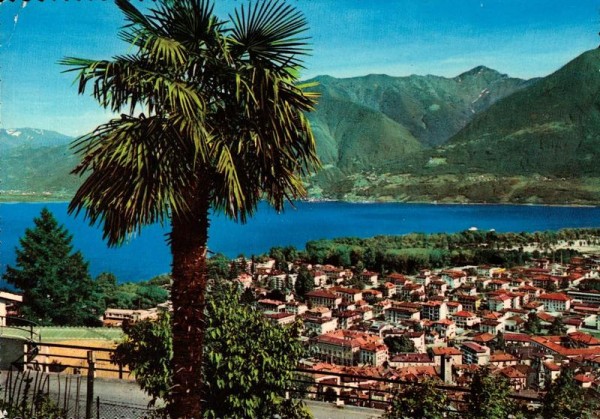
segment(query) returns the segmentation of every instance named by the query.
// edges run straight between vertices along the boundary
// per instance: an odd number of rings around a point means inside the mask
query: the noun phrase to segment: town
[[[310,356],[303,361],[303,370],[312,371],[320,392],[330,393],[332,399],[367,406],[384,406],[390,395],[384,391],[387,384],[375,378],[416,382],[432,379],[449,386],[468,387],[475,373],[484,367],[508,380],[515,395],[539,397],[559,375],[564,365],[575,371],[574,380],[581,389],[597,390],[600,383],[600,255],[587,255],[560,262],[544,258],[531,259],[526,265],[507,268],[488,265],[454,267],[439,269],[421,269],[415,276],[392,272],[383,274],[366,270],[359,271],[341,266],[286,263],[285,272],[277,269],[275,259],[270,259],[252,266],[242,258],[231,263],[246,264],[235,280],[255,297],[257,308],[274,323],[281,325],[303,322],[303,337]],[[307,272],[314,288],[301,296],[292,291]],[[344,378],[344,374],[352,376],[350,380]]]
[[[239,295],[240,300],[275,326],[298,328],[305,355],[295,369],[306,384],[301,397],[387,410],[395,399],[397,384],[435,385],[454,397],[449,409],[460,413],[467,393],[481,372],[502,378],[510,387],[510,395],[532,411],[538,408],[552,384],[568,369],[576,386],[589,398],[595,398],[600,388],[600,256],[596,230],[566,230],[538,233],[497,233],[472,230],[454,234],[387,236],[365,239],[342,238],[307,243],[305,252],[292,247],[271,249],[268,255],[231,259],[215,254],[208,262],[209,288],[228,283]],[[146,320],[154,320],[173,309],[169,298],[170,280],[167,274],[148,281],[162,290],[154,307],[134,309],[123,307],[113,291],[106,298],[106,309],[101,319],[104,330],[111,331]],[[26,354],[34,366],[60,371],[72,366],[75,374],[86,368],[84,360],[76,367],[53,353],[50,343],[38,342],[32,346],[37,355]],[[23,296],[3,291],[0,295],[0,317],[3,322],[22,315]],[[116,279],[106,276],[95,281],[100,284],[116,284]],[[112,350],[118,341],[107,342],[106,350]],[[118,378],[129,373],[119,367]],[[346,261],[349,265],[333,264],[333,260]],[[504,263],[472,263],[481,260]],[[454,265],[458,261],[472,262],[462,265]]]

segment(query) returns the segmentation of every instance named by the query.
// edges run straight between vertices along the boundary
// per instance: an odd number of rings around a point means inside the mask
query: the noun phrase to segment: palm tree
[[[172,253],[173,352],[174,387],[168,401],[170,417],[200,417],[202,412],[202,360],[203,356],[207,244],[210,212],[217,210],[242,223],[254,212],[260,200],[264,199],[280,211],[286,202],[305,195],[301,178],[319,167],[314,138],[304,113],[313,110],[317,96],[305,90],[311,86],[296,84],[302,56],[308,53],[306,39],[300,36],[308,27],[303,15],[290,5],[274,0],[242,6],[224,21],[215,16],[209,0],[162,1],[145,15],[126,0],[115,0],[128,22],[120,33],[122,38],[133,45],[135,53],[98,61],[67,57],[61,62],[77,73],[80,95],[92,84],[92,94],[101,106],[121,115],[77,140],[73,147],[83,158],[73,172],[86,178],[68,207],[71,214],[83,211],[91,224],[100,223],[109,245],[117,245],[147,224],[171,221],[171,232],[168,240]]]

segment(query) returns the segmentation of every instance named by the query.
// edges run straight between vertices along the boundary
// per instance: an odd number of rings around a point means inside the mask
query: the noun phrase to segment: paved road
[[[351,406],[346,406],[342,408],[338,408],[330,403],[311,401],[306,401],[306,403],[316,419],[363,419],[372,419],[381,418],[383,413],[381,410],[363,408]]]
[[[94,399],[99,396],[101,403],[100,408],[101,416],[107,419],[116,417],[136,419],[142,415],[150,399],[139,387],[134,381],[100,378],[96,378],[94,382]],[[86,377],[61,374],[31,372],[32,383],[46,382],[53,399],[60,399],[61,408],[67,399],[71,416],[79,415],[83,417],[85,413],[86,387]],[[380,418],[382,414],[381,410],[362,408],[351,406],[339,408],[330,403],[319,402],[310,400],[305,402],[316,419],[371,419]],[[5,386],[6,371],[1,371],[2,382]],[[94,406],[94,414],[96,411],[96,406]],[[40,383],[37,387],[43,387]]]

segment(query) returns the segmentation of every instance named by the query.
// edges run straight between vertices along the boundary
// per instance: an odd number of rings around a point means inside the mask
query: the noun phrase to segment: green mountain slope
[[[77,164],[77,160],[68,147],[73,138],[51,131],[26,128],[0,130],[0,199],[10,201],[14,200],[67,199],[74,193],[79,183],[79,179],[69,174],[70,170]]]
[[[503,97],[527,86],[531,82],[509,77],[484,67],[477,67],[454,78],[427,76],[392,77],[384,75],[374,75],[343,79],[326,76],[321,76],[311,80],[320,83],[316,89],[321,95],[316,111],[309,115],[315,134],[318,153],[324,165],[323,171],[309,180],[309,187],[315,197],[343,199],[354,187],[352,176],[391,164],[397,169],[407,167],[405,157],[432,146],[444,143],[461,129],[479,112]]]
[[[318,77],[312,80],[320,83],[319,90],[323,95],[314,116],[322,119],[323,107],[328,105],[330,100],[335,100],[340,105],[353,104],[373,110],[375,116],[378,112],[401,125],[425,146],[434,146],[444,143],[466,125],[475,115],[488,107],[499,99],[529,85],[531,81],[512,78],[481,65],[454,78],[447,78],[429,75],[425,76],[392,77],[385,75],[372,75],[342,79],[325,76]],[[328,109],[327,113],[330,117],[334,114]]]
[[[330,96],[322,95],[319,104],[319,111],[309,117],[318,143],[318,153],[324,165],[332,164],[345,171],[353,171],[372,167],[379,162],[391,157],[396,158],[420,150],[422,147],[418,140],[404,127],[381,113],[360,105]]]
[[[312,197],[373,201],[538,203],[555,204],[600,204],[600,121],[600,50],[592,50],[581,55],[553,74],[541,79],[526,81],[511,78],[484,67],[478,67],[451,79],[432,76],[414,76],[399,78],[377,75],[345,79],[318,77],[321,98],[316,111],[309,116],[316,137],[318,152],[324,164],[323,170],[306,181]],[[67,173],[76,165],[76,159],[68,149],[69,138],[46,131],[21,129],[17,130],[0,130],[0,200],[18,200],[25,196],[67,199],[81,181]]]
[[[556,72],[496,102],[475,116],[472,121],[446,143],[436,148],[427,149],[382,166],[371,177],[368,187],[364,187],[364,180],[355,175],[352,182],[347,181],[345,191],[337,191],[338,195],[360,199],[457,202],[541,203],[548,204],[600,204],[600,167],[597,163],[600,157],[600,50],[592,50],[581,55]]]
[[[535,174],[568,178],[600,175],[600,167],[597,162],[600,155],[600,50],[592,50],[581,55],[553,74],[497,102],[481,113],[445,145],[425,154],[428,161],[421,161],[421,166],[413,168],[412,173],[454,173],[467,170],[476,173],[491,173],[501,175],[528,175]]]

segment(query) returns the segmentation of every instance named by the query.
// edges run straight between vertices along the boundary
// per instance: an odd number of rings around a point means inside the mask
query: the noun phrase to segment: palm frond
[[[181,112],[186,118],[201,124],[205,107],[204,101],[195,86],[181,78],[173,77],[160,71],[155,64],[143,57],[129,55],[117,57],[112,61],[102,60],[98,61],[67,57],[59,63],[70,67],[67,71],[78,71],[79,93],[84,93],[89,82],[93,83],[93,95],[103,107],[108,108],[115,112],[122,112],[126,106],[132,115],[138,105],[147,108],[149,113],[174,112]],[[156,54],[164,58],[162,62],[175,64],[181,60],[185,60],[185,55],[176,48],[170,48],[165,43],[157,44],[155,48]],[[169,48],[169,52],[163,52]]]
[[[156,116],[152,118],[123,116],[99,127],[93,132],[75,142],[72,147],[82,158],[80,165],[74,169],[73,174],[88,175],[69,205],[69,213],[78,213],[83,210],[92,224],[102,223],[104,235],[110,245],[118,244],[145,225],[163,221],[171,212],[184,214],[189,208],[185,193],[194,178],[194,154],[187,139],[167,121]]]
[[[277,0],[264,0],[266,1],[251,3],[247,8],[243,5],[230,16],[232,24],[232,37],[238,46],[235,50],[239,55],[246,54],[251,62],[262,61],[271,63],[279,68],[302,67],[302,57],[310,52],[306,42],[309,37],[297,37],[308,30],[307,22],[303,14],[291,5]]]
[[[129,21],[120,34],[137,48],[136,52],[106,60],[65,59],[60,62],[76,73],[79,93],[84,93],[91,86],[92,94],[101,105],[116,112],[128,112],[119,118],[102,125],[72,145],[83,160],[73,173],[87,176],[68,209],[72,212],[84,211],[91,223],[100,223],[110,244],[117,244],[146,224],[165,220],[171,213],[188,217],[197,203],[197,186],[201,185],[213,208],[243,222],[254,212],[260,199],[266,199],[280,211],[286,202],[306,194],[301,178],[319,167],[313,134],[304,113],[314,109],[317,97],[309,85],[297,85],[298,69],[308,49],[302,34],[306,29],[306,21],[298,10],[280,1],[268,0],[241,7],[228,26],[214,16],[212,3],[207,0],[162,1],[158,7],[143,15],[126,0],[116,0]]]

